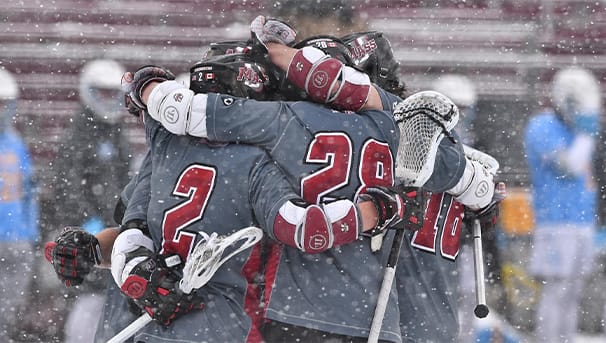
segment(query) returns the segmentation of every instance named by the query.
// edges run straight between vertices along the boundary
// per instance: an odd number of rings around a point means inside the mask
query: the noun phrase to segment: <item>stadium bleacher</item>
[[[447,0],[415,1],[384,0],[370,1],[355,0],[350,2],[368,23],[369,28],[384,31],[391,41],[402,66],[400,73],[411,89],[424,89],[438,74],[446,72],[461,72],[471,77],[480,92],[479,112],[488,113],[483,119],[491,140],[486,147],[504,161],[506,179],[521,185],[527,180],[522,158],[511,158],[514,151],[521,151],[521,131],[529,114],[539,106],[547,104],[547,86],[554,71],[561,66],[577,63],[592,69],[601,80],[606,80],[606,10],[604,2],[575,0],[559,1],[480,0],[466,1]],[[151,63],[166,66],[176,73],[187,72],[190,65],[197,61],[210,41],[246,38],[248,34],[248,24],[255,15],[268,13],[271,4],[262,0],[236,0],[232,1],[204,0],[152,1],[120,0],[57,0],[50,2],[39,0],[7,1],[0,14],[0,64],[17,76],[22,95],[18,105],[19,113],[17,124],[29,143],[36,167],[42,181],[70,117],[78,108],[78,72],[86,61],[99,57],[115,58],[129,68]],[[136,146],[143,146],[143,137],[134,120],[129,118],[133,142]]]

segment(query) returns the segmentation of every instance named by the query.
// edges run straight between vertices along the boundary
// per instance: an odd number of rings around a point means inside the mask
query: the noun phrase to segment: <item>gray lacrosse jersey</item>
[[[399,131],[390,112],[365,111],[363,115],[343,114],[318,105],[303,102],[291,103],[264,103],[211,94],[208,99],[207,116],[207,129],[210,140],[232,141],[263,146],[284,169],[292,184],[299,187],[300,193],[308,202],[328,201],[342,196],[352,198],[369,185],[391,185],[394,167],[393,162],[399,139]],[[362,239],[354,243],[317,255],[307,255],[289,247],[283,247],[277,264],[269,263],[266,290],[266,317],[273,320],[339,334],[364,337],[368,335],[389,248],[377,254],[371,254],[368,240]],[[454,186],[464,171],[463,147],[443,138],[435,172],[428,183],[433,191],[442,192]],[[398,315],[398,302],[392,291],[382,328],[381,339],[397,342],[408,335],[398,328],[400,322],[407,323],[415,311],[405,313],[408,317],[401,320]],[[435,256],[414,250],[413,258],[429,259],[433,268],[435,264]],[[399,98],[382,94],[384,106],[389,109]],[[423,264],[413,259],[406,261],[412,270]],[[440,280],[446,280],[446,276],[436,267]],[[423,283],[424,287],[433,287],[433,279]],[[412,250],[412,237],[408,237],[407,249]]]
[[[455,260],[459,253],[461,229],[464,207],[455,200],[453,196],[443,192],[455,186],[462,174],[465,167],[464,153],[458,135],[453,130],[452,134],[457,143],[445,138],[440,142],[440,152],[432,175],[424,187],[432,192],[428,204],[423,227],[415,233],[407,233],[401,249],[395,275],[400,313],[400,326],[403,341],[420,343],[424,342],[457,343],[459,330],[456,297],[456,286],[458,282]],[[389,93],[381,93],[384,107],[388,108],[401,99]],[[391,247],[391,240],[383,243]]]
[[[274,218],[281,204],[296,197],[287,181],[281,175],[281,171],[262,149],[252,146],[241,145],[211,144],[203,140],[171,134],[150,118],[146,121],[146,132],[150,149],[149,160],[144,161],[142,168],[151,166],[152,172],[142,170],[138,176],[138,184],[126,188],[134,193],[129,196],[123,194],[129,201],[124,220],[139,218],[148,198],[146,217],[150,232],[157,250],[165,254],[179,254],[184,260],[196,241],[197,231],[227,235],[250,225],[268,227],[263,218]],[[243,342],[258,335],[245,309],[258,307],[256,303],[248,305],[246,294],[251,288],[260,266],[259,255],[260,244],[231,258],[217,270],[210,282],[198,291],[205,299],[205,308],[177,319],[169,328],[152,322],[135,335],[135,341],[156,342]]]
[[[333,111],[317,104],[302,102],[291,103],[263,102],[209,94],[207,105],[207,127],[209,139],[254,144],[264,147],[284,170],[292,185],[298,188],[302,197],[310,203],[324,202],[343,197],[352,199],[369,185],[392,186],[394,171],[394,158],[400,134],[389,112],[369,111],[364,116]],[[310,255],[284,245],[278,254],[272,255],[267,265],[265,294],[266,318],[290,324],[338,334],[363,337],[368,336],[384,271],[381,255],[371,253],[369,239],[362,238],[354,242],[319,254]],[[399,314],[394,286],[382,326],[381,339],[400,343]]]

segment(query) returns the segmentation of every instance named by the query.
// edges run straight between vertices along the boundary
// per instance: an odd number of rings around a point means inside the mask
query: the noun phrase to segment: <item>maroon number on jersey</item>
[[[353,146],[351,140],[345,133],[334,132],[317,133],[309,145],[305,162],[311,164],[325,164],[325,167],[301,179],[301,195],[309,203],[320,203],[324,196],[348,184],[351,180],[351,174],[357,172],[361,184],[356,191],[355,197],[369,186],[393,186],[393,157],[387,144],[370,138],[361,148],[359,166],[352,166]]]
[[[459,252],[459,247],[462,221],[464,209],[463,205],[456,201],[450,194],[443,193],[433,194],[429,200],[423,227],[414,234],[411,244],[415,247],[422,250],[434,253],[438,253],[443,257],[452,260],[456,259]]]
[[[196,164],[190,166],[183,171],[179,177],[174,190],[172,194],[186,199],[185,201],[170,209],[165,212],[162,224],[163,240],[162,253],[178,253],[184,261],[192,248],[196,234],[182,230],[193,222],[201,219],[211,194],[214,188],[216,176],[216,170],[211,167]]]

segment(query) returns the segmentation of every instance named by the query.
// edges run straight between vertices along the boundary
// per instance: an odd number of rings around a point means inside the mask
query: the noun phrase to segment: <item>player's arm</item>
[[[52,265],[60,280],[67,286],[75,286],[81,284],[94,267],[103,268],[110,268],[112,250],[116,239],[121,231],[121,227],[109,227],[93,235],[78,227],[67,227],[52,241],[45,244],[45,257]],[[148,153],[143,162],[139,172],[124,189],[121,194],[115,208],[114,218],[117,223],[122,223],[126,212],[126,205],[136,193],[143,193],[137,192],[137,188],[149,188],[149,177],[151,173],[151,160]],[[136,202],[135,208],[141,208],[141,212],[129,216],[134,219],[142,213],[146,213],[146,208],[139,206],[140,202]]]
[[[370,77],[364,73],[344,64],[338,59],[328,56],[321,50],[314,47],[307,47],[296,49],[279,43],[267,42],[268,54],[272,62],[286,73],[286,77],[297,87],[306,91],[313,101],[327,104],[336,109],[356,112],[367,109],[382,109],[382,103],[379,94],[374,85],[370,84]]]
[[[595,148],[595,139],[588,134],[582,133],[577,133],[572,141],[568,146],[561,137],[555,136],[547,136],[543,133],[551,129],[553,125],[553,120],[547,120],[547,117],[539,116],[530,121],[526,129],[525,136],[525,146],[528,150],[529,154],[534,155],[539,157],[540,162],[559,172],[563,173],[567,175],[578,176],[583,174],[590,170],[591,161]]]
[[[251,23],[250,27],[253,40],[254,49],[266,50],[269,57],[273,64],[284,71],[287,79],[300,89],[304,90],[314,102],[327,104],[336,109],[357,112],[364,109],[382,109],[381,99],[377,91],[371,83],[368,75],[350,66],[345,65],[341,61],[326,54],[321,50],[314,47],[306,47],[299,49],[289,47],[296,39],[296,31],[283,21],[257,16]]]
[[[421,194],[411,189],[368,188],[355,202],[347,199],[338,199],[317,204],[312,204],[302,199],[294,192],[279,168],[272,161],[268,160],[260,164],[251,174],[251,190],[250,197],[256,216],[269,236],[282,243],[310,254],[320,253],[328,249],[353,242],[364,232],[378,228],[382,230],[392,227],[415,230],[421,227],[424,204],[417,196]]]

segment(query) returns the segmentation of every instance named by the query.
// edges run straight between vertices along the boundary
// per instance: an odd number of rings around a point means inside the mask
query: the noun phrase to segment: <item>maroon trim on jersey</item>
[[[247,285],[244,300],[244,309],[252,321],[246,340],[247,343],[260,343],[264,341],[259,330],[263,320],[264,309],[261,306],[261,289],[259,284],[255,280],[261,272],[261,256],[262,244],[258,243],[253,246],[253,247],[249,256],[241,271],[242,274],[247,281]]]
[[[265,278],[265,288],[263,298],[261,303],[265,305],[262,308],[261,317],[266,321],[266,310],[269,305],[278,269],[281,258],[282,250],[282,245],[274,241],[269,241],[266,248],[268,252],[265,267],[264,280]]]

